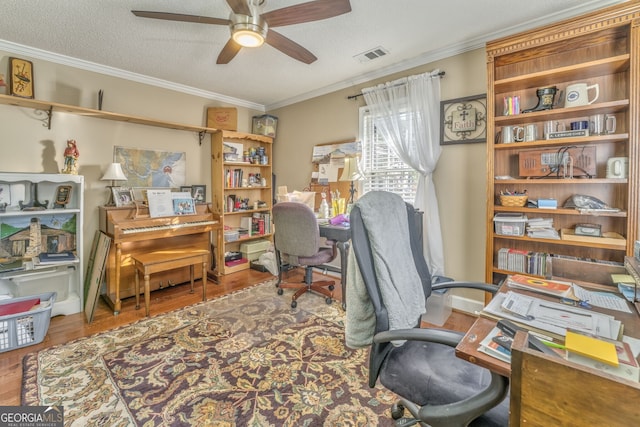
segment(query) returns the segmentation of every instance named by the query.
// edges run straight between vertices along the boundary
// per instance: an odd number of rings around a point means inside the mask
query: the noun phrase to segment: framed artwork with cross
[[[440,145],[461,144],[486,142],[486,94],[472,96],[449,100],[441,102],[441,108]]]

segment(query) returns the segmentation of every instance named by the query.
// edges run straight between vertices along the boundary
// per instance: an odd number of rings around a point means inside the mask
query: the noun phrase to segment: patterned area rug
[[[389,408],[396,396],[380,387],[370,389],[367,384],[367,349],[352,350],[344,346],[344,313],[337,302],[327,305],[322,297],[311,294],[300,298],[296,309],[290,309],[290,298],[277,295],[272,281],[239,292],[25,356],[22,400],[24,405],[60,405],[64,407],[65,425],[84,426],[351,426],[390,426]]]

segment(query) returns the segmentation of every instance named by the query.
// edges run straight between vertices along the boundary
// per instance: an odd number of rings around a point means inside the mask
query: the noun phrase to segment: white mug
[[[538,126],[535,124],[527,124],[524,128],[524,136],[523,140],[527,142],[534,141],[538,139]]]
[[[566,88],[565,108],[580,106],[591,104],[596,101],[599,95],[599,86],[597,83],[589,86],[587,83],[578,83],[570,85]],[[595,91],[595,95],[593,99],[589,100],[588,95],[588,91],[593,89]]]

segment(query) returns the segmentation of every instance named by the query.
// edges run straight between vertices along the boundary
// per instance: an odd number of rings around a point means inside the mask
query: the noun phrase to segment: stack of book
[[[75,262],[79,260],[73,252],[62,252],[60,253],[41,253],[33,259],[35,265],[51,265]]]
[[[503,336],[502,332],[498,327],[494,327],[488,335],[483,339],[479,345],[478,350],[479,351],[493,357],[503,361],[510,364],[511,358],[511,351],[500,345],[492,339],[495,337]]]

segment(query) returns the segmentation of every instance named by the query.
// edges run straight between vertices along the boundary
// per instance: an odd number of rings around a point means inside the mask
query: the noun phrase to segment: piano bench
[[[151,274],[188,266],[190,267],[191,292],[194,293],[194,267],[202,264],[203,295],[203,301],[206,301],[207,261],[210,255],[209,251],[205,250],[189,250],[173,252],[169,250],[133,255],[132,258],[135,269],[135,285],[136,309],[139,309],[140,283],[139,275],[142,274],[144,279],[144,290],[145,308],[146,316],[149,316],[150,302],[150,276]]]

